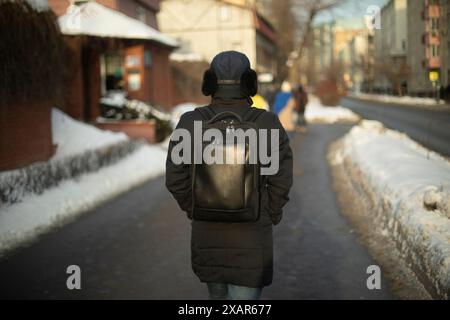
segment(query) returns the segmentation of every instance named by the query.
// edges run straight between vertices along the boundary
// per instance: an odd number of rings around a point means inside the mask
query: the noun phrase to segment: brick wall
[[[172,78],[169,60],[169,55],[172,50],[166,47],[155,44],[151,46],[152,54],[152,67],[151,74],[153,87],[152,88],[152,99],[154,104],[162,106],[167,109],[173,106],[172,103]]]
[[[48,4],[55,14],[58,17],[65,14],[67,9],[67,6],[68,8],[70,4],[70,0],[48,0]]]
[[[16,169],[38,161],[46,161],[54,154],[54,148],[52,143],[51,120],[51,108],[49,103],[43,102],[30,102],[25,104],[4,106],[0,106],[0,171]]]
[[[84,108],[84,96],[83,73],[81,66],[82,66],[81,37],[72,37],[66,36],[65,41],[70,51],[70,63],[68,63],[68,70],[69,74],[64,90],[64,104],[58,107],[72,117],[79,120],[84,120],[85,115]]]

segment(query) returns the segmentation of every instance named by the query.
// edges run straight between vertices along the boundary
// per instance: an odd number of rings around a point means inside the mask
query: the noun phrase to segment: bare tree
[[[271,19],[277,31],[278,37],[278,47],[276,60],[277,62],[277,77],[276,82],[279,83],[288,77],[288,68],[286,64],[289,54],[293,51],[294,47],[297,29],[297,21],[294,14],[292,0],[272,0],[271,7],[272,14]]]
[[[307,74],[308,83],[315,82],[316,74],[314,63],[311,63],[311,59],[314,59],[315,52],[314,51],[314,24],[317,17],[324,12],[329,11],[332,13],[333,17],[337,15],[337,7],[345,2],[347,0],[293,0],[293,9],[295,13],[298,27],[294,49],[290,54],[289,59],[289,63],[292,68],[291,70],[290,77],[291,81],[296,82],[301,81],[301,74]]]
[[[331,9],[335,7],[343,2],[342,0],[294,0],[293,7],[296,12],[297,21],[299,28],[299,39],[295,55],[297,59],[301,59],[304,52],[306,46],[309,45],[309,41],[313,28],[313,24],[315,19],[320,13]]]
[[[392,87],[393,92],[397,95],[401,96],[406,92],[403,92],[402,85],[407,81],[410,74],[410,68],[405,61],[393,61],[390,59],[378,59],[374,66],[375,72],[378,77],[383,77],[388,80]]]
[[[276,80],[278,83],[288,78],[289,72],[289,67],[286,63],[293,60],[299,61],[305,52],[305,48],[312,44],[312,33],[314,20],[320,13],[332,9],[346,0],[271,0],[271,11],[272,15],[270,19],[277,31],[278,35],[277,70],[278,75]]]

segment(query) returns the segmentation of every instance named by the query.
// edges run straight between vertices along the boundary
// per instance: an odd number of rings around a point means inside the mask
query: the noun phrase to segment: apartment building
[[[143,101],[159,107],[169,109],[173,106],[172,97],[172,81],[169,56],[177,45],[175,40],[159,32],[156,15],[160,8],[158,0],[48,0],[49,6],[58,17],[60,22],[64,21],[70,23],[72,17],[79,17],[80,22],[77,28],[71,30],[70,25],[60,26],[66,41],[72,52],[70,67],[72,73],[71,82],[68,86],[66,104],[63,109],[73,117],[81,120],[94,121],[100,114],[100,98],[110,91],[119,89],[126,91],[129,98]]]
[[[450,0],[389,0],[381,11],[381,30],[375,30],[375,55],[376,75],[375,86],[378,91],[399,94],[404,94],[422,96],[435,96],[436,88],[430,80],[430,72],[436,72],[440,75],[437,83],[441,88],[449,90],[450,70],[450,37],[449,32],[450,10]]]
[[[449,32],[450,10],[450,0],[408,0],[408,56],[407,60],[411,71],[408,87],[409,94],[414,95],[434,95],[435,89],[429,78],[429,71],[437,71],[440,77],[439,81],[440,85],[444,88],[448,87],[450,78],[450,36]]]

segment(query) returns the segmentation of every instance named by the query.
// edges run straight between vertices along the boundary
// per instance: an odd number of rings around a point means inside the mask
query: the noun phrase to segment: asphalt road
[[[341,105],[350,109],[357,113],[366,119],[377,120],[383,123],[386,127],[406,133],[413,139],[426,147],[450,158],[450,111],[437,111],[420,109],[413,107],[393,105],[382,103],[365,101],[349,98],[342,98]]]
[[[127,299],[207,299],[207,290],[192,273],[190,262],[190,224],[165,188],[163,178],[158,178],[128,192],[94,210],[83,215],[77,220],[42,237],[33,244],[0,261],[0,298],[40,298]],[[393,298],[383,278],[381,290],[368,290],[366,286],[366,270],[369,265],[375,264],[365,248],[359,243],[351,227],[341,214],[334,194],[331,188],[330,173],[325,157],[327,144],[343,135],[350,127],[345,125],[313,125],[305,136],[294,135],[291,141],[295,156],[295,177],[290,202],[286,208],[284,219],[274,230],[275,269],[274,284],[263,291],[262,299],[388,299]],[[81,269],[81,290],[67,290],[66,285],[66,268],[70,265],[78,265]]]

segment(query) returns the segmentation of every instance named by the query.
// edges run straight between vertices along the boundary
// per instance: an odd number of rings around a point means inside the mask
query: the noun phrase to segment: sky
[[[359,24],[362,26],[363,24],[363,18],[366,13],[367,8],[371,5],[376,5],[382,7],[388,0],[343,0],[343,4],[335,8],[326,11],[320,14],[315,20],[315,24],[320,24],[325,22],[329,22],[335,20],[351,20],[355,26]]]

